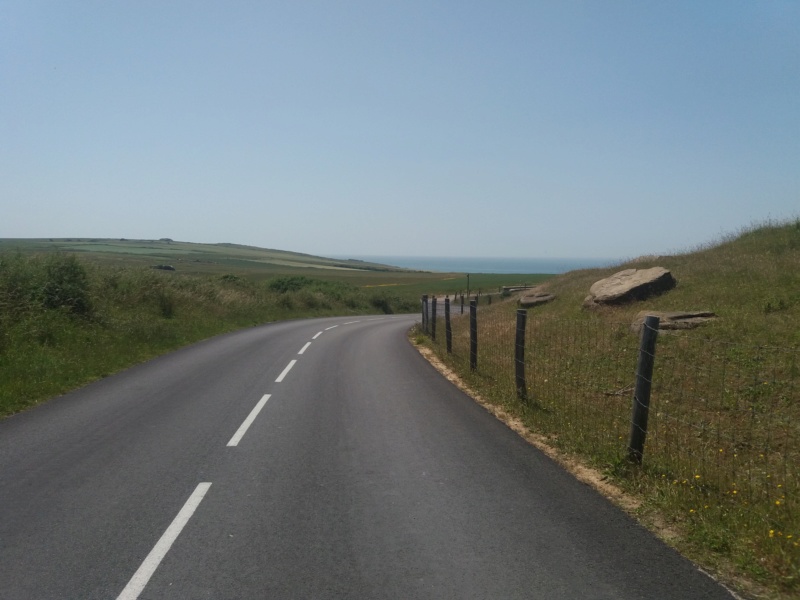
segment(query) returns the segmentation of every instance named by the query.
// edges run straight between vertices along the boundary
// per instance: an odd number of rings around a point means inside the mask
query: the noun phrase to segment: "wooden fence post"
[[[446,345],[447,354],[452,353],[452,332],[450,316],[450,302],[449,298],[445,298],[445,323]]]
[[[515,379],[518,398],[525,400],[527,397],[527,390],[525,376],[525,364],[524,360],[525,350],[525,340],[527,313],[527,309],[517,309],[515,349]]]
[[[432,299],[431,320],[431,339],[435,341],[436,339],[436,329],[437,307],[437,297],[434,295]]]
[[[424,294],[422,297],[422,328],[424,333],[428,333],[428,326],[427,322],[428,316],[428,294]]]
[[[628,446],[628,459],[635,463],[641,464],[647,431],[655,352],[660,320],[657,316],[648,315],[645,320],[642,329],[636,376],[636,381],[633,402],[631,423],[630,440]]]
[[[464,312],[464,294],[462,293],[460,297],[460,301],[461,313],[463,316]]]
[[[470,300],[470,367],[473,372],[477,369],[478,348],[477,325],[477,300]]]

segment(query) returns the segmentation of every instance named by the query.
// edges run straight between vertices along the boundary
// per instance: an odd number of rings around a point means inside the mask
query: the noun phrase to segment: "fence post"
[[[449,298],[445,298],[445,323],[446,345],[447,354],[452,353],[452,331],[450,317],[450,302]]]
[[[641,464],[647,430],[655,351],[660,320],[657,316],[648,315],[643,324],[639,351],[632,411],[630,439],[628,446],[628,457],[633,463]]]
[[[437,297],[434,295],[432,299],[431,320],[431,336],[432,340],[436,341],[436,329],[437,307]]]
[[[462,293],[460,297],[460,301],[461,313],[463,316],[464,312],[464,294]]]
[[[515,349],[515,379],[518,399],[525,400],[527,396],[526,392],[525,369],[524,355],[525,353],[525,338],[527,315],[527,309],[517,309]]]
[[[424,333],[428,333],[428,326],[427,322],[428,318],[428,294],[424,294],[422,297],[422,328]]]
[[[470,300],[470,367],[473,372],[477,369],[478,348],[477,327],[477,300]]]

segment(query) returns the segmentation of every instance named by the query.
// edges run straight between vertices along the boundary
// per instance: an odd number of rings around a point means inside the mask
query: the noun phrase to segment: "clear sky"
[[[563,0],[342,1],[0,0],[0,237],[115,237],[237,243],[324,255],[420,255],[510,257],[625,257],[682,250],[756,222],[800,217],[800,3],[796,0],[579,1]]]

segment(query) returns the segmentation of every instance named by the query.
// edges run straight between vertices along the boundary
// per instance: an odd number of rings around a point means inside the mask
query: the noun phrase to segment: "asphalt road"
[[[307,320],[273,324],[215,338],[147,363],[0,422],[0,599],[181,598],[530,599],[730,599],[730,594],[592,490],[578,482],[443,379],[404,339],[413,315]]]

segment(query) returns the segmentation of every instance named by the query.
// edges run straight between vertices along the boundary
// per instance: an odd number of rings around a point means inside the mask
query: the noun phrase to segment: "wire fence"
[[[762,542],[778,544],[785,568],[796,578],[800,570],[798,548],[800,533],[800,397],[800,349],[731,344],[708,339],[699,331],[659,332],[655,353],[642,468],[635,472],[660,494],[666,504],[679,505],[699,527],[714,522],[749,537],[754,548]],[[430,333],[435,322],[438,336],[431,342],[442,359],[493,401],[518,406],[531,428],[550,437],[553,443],[569,451],[581,453],[600,465],[621,465],[627,461],[641,340],[629,323],[608,323],[599,318],[586,320],[526,319],[523,348],[515,347],[517,323],[511,311],[477,309],[477,365],[470,364],[470,315],[451,312],[452,346],[447,352],[444,313],[441,300],[434,321],[430,303],[422,326]],[[517,364],[522,354],[525,389],[519,389]]]

